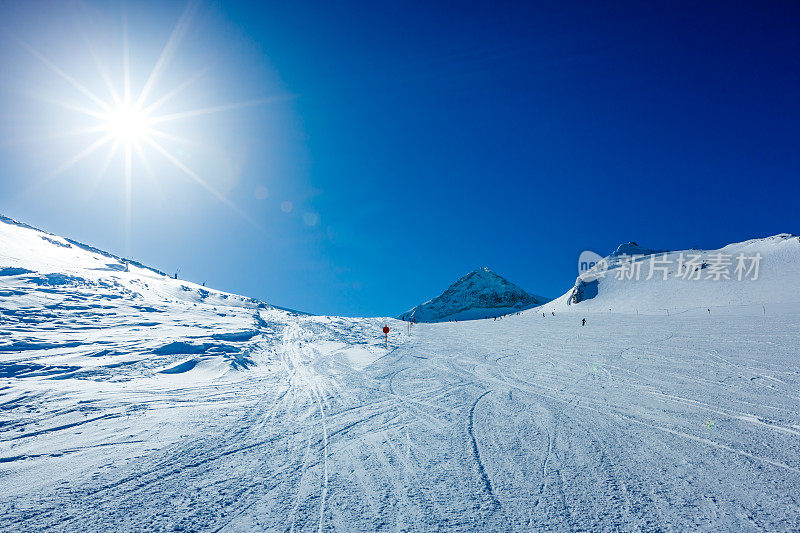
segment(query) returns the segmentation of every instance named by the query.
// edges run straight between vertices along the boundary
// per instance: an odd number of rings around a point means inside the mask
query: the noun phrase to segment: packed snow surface
[[[0,529],[9,531],[202,530],[219,531],[274,530],[322,531],[701,530],[787,531],[800,529],[800,367],[798,355],[800,304],[789,302],[662,314],[557,312],[543,317],[539,308],[496,320],[413,325],[394,320],[302,316],[171,278],[113,257],[22,226],[0,222],[0,509]],[[797,281],[786,278],[783,287],[797,295]],[[386,323],[391,328],[387,349],[380,329]],[[635,294],[645,299],[647,284]]]
[[[443,322],[453,320],[471,320],[497,317],[531,308],[547,302],[547,298],[532,295],[485,267],[476,270],[460,278],[439,296],[409,310],[397,318],[404,320],[412,320],[416,322]]]

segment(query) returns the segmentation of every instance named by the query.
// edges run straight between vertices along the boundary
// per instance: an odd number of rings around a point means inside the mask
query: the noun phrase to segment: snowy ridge
[[[577,278],[575,286],[563,295],[545,306],[546,310],[592,312],[657,313],[663,314],[669,310],[707,309],[713,307],[754,306],[761,311],[764,304],[792,304],[800,302],[800,237],[789,234],[778,235],[731,244],[716,250],[689,250],[661,252],[644,249],[633,243],[624,245],[587,273]],[[748,271],[756,263],[756,271]]]
[[[155,372],[178,374],[203,367],[213,375],[220,375],[231,369],[246,368],[253,363],[249,340],[265,332],[265,322],[258,311],[276,315],[279,311],[251,298],[226,293],[169,277],[157,270],[86,245],[1,217],[0,222],[0,312],[3,324],[0,330],[0,376],[13,377],[48,375],[52,377],[118,381]]]
[[[0,214],[0,222],[26,229],[39,233],[42,239],[53,244],[67,248],[74,246],[78,248],[116,261],[124,265],[126,263],[144,269],[149,270],[156,274],[167,276],[165,273],[131,259],[123,258],[91,246],[66,237],[62,237],[44,231],[6,216]],[[17,235],[24,235],[23,232]],[[61,257],[62,260],[67,258]]]
[[[549,300],[545,298],[529,294],[519,287],[485,267],[476,270],[460,278],[439,296],[407,311],[397,318],[407,320],[413,320],[417,322],[440,322],[454,320],[471,320],[505,315],[540,305]]]
[[[666,252],[666,250],[653,250],[642,247],[637,243],[632,241],[626,243],[620,244],[615,251],[611,253],[609,257],[611,257],[641,255],[649,255]]]

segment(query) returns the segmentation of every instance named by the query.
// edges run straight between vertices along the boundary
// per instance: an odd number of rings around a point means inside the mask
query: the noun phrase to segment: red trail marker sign
[[[383,326],[383,331],[385,335],[385,345],[387,349],[388,347],[388,334],[390,330],[391,329],[387,326]]]

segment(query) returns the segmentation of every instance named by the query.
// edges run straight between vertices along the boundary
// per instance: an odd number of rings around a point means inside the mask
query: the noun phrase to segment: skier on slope
[[[586,320],[584,317],[582,320],[582,326],[585,326]]]

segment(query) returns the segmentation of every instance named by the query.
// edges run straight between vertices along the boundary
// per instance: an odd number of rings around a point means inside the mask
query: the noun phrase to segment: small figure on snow
[[[585,326],[586,320],[584,317],[582,320],[582,326]]]

